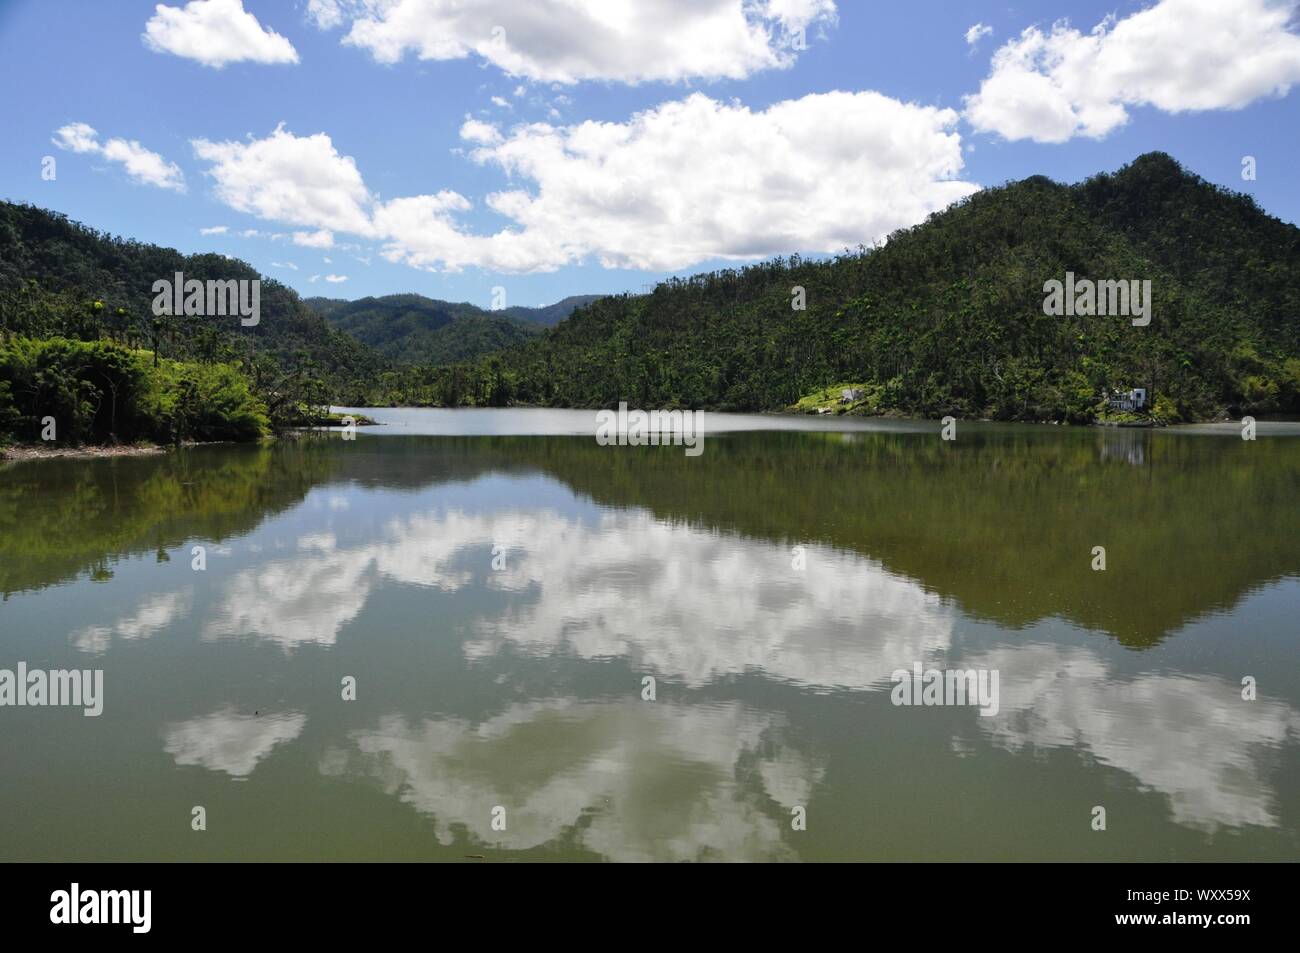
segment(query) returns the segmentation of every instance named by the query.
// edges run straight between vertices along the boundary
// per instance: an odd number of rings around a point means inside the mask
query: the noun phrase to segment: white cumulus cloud
[[[671,270],[711,259],[746,260],[795,251],[832,252],[877,239],[975,191],[976,186],[958,179],[962,161],[955,111],[902,103],[874,92],[831,92],[778,103],[761,112],[696,94],[635,115],[626,122],[586,122],[570,126],[535,124],[515,127],[508,135],[491,136],[481,123],[465,123],[461,136],[477,144],[471,156],[530,186],[491,194],[486,204],[514,224],[506,230],[470,241],[447,229],[448,215],[430,208],[422,228],[411,222],[388,222],[385,255],[420,267],[483,264],[506,270],[552,268],[593,256],[607,267]]]
[[[57,129],[52,141],[59,148],[79,153],[95,154],[107,160],[121,164],[130,178],[141,183],[181,192],[185,191],[184,175],[178,165],[166,160],[162,156],[143,147],[138,141],[113,138],[100,144],[96,130],[84,122],[75,122]]]
[[[1241,108],[1261,98],[1285,94],[1300,78],[1300,36],[1291,31],[1299,0],[1163,0],[1123,19],[1107,18],[1086,35],[1062,20],[1047,31],[1031,26],[995,52],[990,73],[977,93],[966,98],[966,118],[977,130],[1000,133],[1005,139],[1060,143],[1078,135],[1101,138],[1128,121],[1130,106],[1152,106],[1168,113]]]
[[[344,21],[344,13],[342,4],[337,0],[309,0],[307,7],[307,17],[316,25],[318,29],[327,30],[340,26]]]
[[[502,138],[500,131],[492,124],[470,118],[462,126],[460,132],[461,137],[467,141],[485,145],[499,142]]]
[[[742,79],[760,70],[789,67],[795,59],[794,35],[814,25],[832,25],[837,18],[834,0],[531,0],[526,4],[511,0],[390,0],[381,4],[362,0],[312,0],[307,13],[317,26],[327,29],[351,21],[343,42],[365,49],[380,63],[396,63],[412,52],[420,59],[440,61],[477,56],[511,76],[551,82],[570,83],[586,80],[607,80],[630,83],[700,79]]]
[[[631,116],[626,122],[584,122],[576,125],[526,124],[503,130],[471,118],[460,129],[474,162],[500,169],[517,187],[489,194],[483,204],[508,222],[496,231],[472,231],[463,220],[475,204],[452,190],[380,200],[366,185],[352,157],[340,155],[327,134],[298,137],[279,126],[268,138],[217,143],[195,140],[196,154],[210,163],[218,197],[236,210],[316,231],[295,233],[295,243],[328,248],[335,230],[380,241],[383,257],[418,268],[455,271],[469,266],[514,273],[551,270],[594,258],[604,266],[666,271],[717,259],[743,261],[792,252],[834,252],[885,237],[974,192],[978,187],[959,178],[963,163],[956,111],[901,102],[874,92],[836,92],[779,102],[760,112],[698,93]]]
[[[302,138],[284,130],[282,123],[267,138],[217,142],[201,139],[191,141],[197,157],[213,164],[208,173],[216,183],[216,196],[232,208],[266,219],[303,227],[369,234],[370,226],[367,209],[372,199],[352,158],[339,155],[328,136],[322,133]]]
[[[295,245],[312,248],[332,248],[334,244],[333,233],[326,229],[322,229],[313,232],[295,231],[292,236],[292,240]]]
[[[262,26],[254,15],[244,9],[242,0],[193,0],[182,8],[160,4],[155,7],[155,14],[147,21],[142,40],[152,50],[194,60],[205,66],[219,69],[231,62],[250,61],[260,63],[298,63],[298,55],[291,43],[283,36]]]

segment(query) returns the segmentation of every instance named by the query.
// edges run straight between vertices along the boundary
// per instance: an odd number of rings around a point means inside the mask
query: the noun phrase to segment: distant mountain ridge
[[[1072,422],[1136,418],[1172,422],[1252,414],[1300,415],[1300,229],[1264,212],[1252,197],[1213,185],[1159,152],[1142,155],[1123,168],[1070,186],[1039,176],[982,190],[873,247],[818,261],[793,257],[662,282],[646,295],[612,295],[590,303],[554,328],[503,353],[490,364],[408,376],[387,392],[397,401],[457,406],[486,393],[496,402],[569,407],[611,407],[623,399],[643,408],[680,406],[735,411],[832,408],[872,414]],[[1072,275],[1095,281],[1151,281],[1150,325],[1134,326],[1127,317],[1044,313],[1045,283]],[[1136,415],[1110,405],[1109,396],[1144,388],[1151,403]],[[857,392],[849,409],[838,402],[844,388]],[[476,392],[464,382],[492,380]]]
[[[797,256],[661,282],[647,295],[575,296],[545,308],[492,311],[411,294],[347,301],[300,298],[292,288],[262,276],[260,325],[241,329],[238,318],[158,317],[151,313],[152,283],[180,271],[195,279],[258,279],[256,268],[216,253],[192,255],[87,229],[57,212],[0,202],[0,339],[108,341],[173,360],[233,366],[266,404],[272,421],[324,404],[475,406],[505,405],[687,407],[742,411],[812,408],[823,402],[856,413],[1079,422],[1110,418],[1108,395],[1142,387],[1151,398],[1141,417],[1171,422],[1241,415],[1300,415],[1300,229],[1266,213],[1252,198],[1208,183],[1163,153],[1150,153],[1113,172],[1070,186],[1039,176],[980,191],[874,247],[814,261]],[[1153,295],[1150,326],[1134,327],[1126,317],[1044,313],[1044,283],[1072,275],[1098,281],[1150,281]],[[71,366],[33,369],[41,381],[70,381],[61,391],[103,403],[102,385]],[[5,384],[27,420],[41,399],[31,380],[0,373],[0,431],[3,425]],[[858,394],[847,408],[837,398],[845,388]]]
[[[566,297],[551,305],[534,307],[514,306],[503,309],[501,313],[540,324],[547,327],[552,327],[568,317],[575,310],[600,299],[603,295],[575,295]]]
[[[319,297],[306,298],[303,302],[336,327],[396,364],[442,365],[471,360],[513,347],[568,317],[576,309],[600,297],[595,295],[571,296],[546,307],[511,307],[492,312],[466,302],[448,302],[411,293],[348,300]]]

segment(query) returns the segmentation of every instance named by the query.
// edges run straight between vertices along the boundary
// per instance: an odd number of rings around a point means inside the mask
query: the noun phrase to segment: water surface
[[[1225,428],[1145,431],[963,424],[954,443],[940,440],[938,424],[710,415],[704,454],[688,458],[679,447],[597,447],[591,412],[375,411],[388,425],[255,447],[205,446],[154,458],[37,461],[0,467],[0,667],[102,668],[107,698],[100,718],[57,708],[0,708],[0,851],[6,859],[1163,860],[1294,859],[1300,846],[1300,519],[1300,445],[1294,425],[1262,425],[1254,443]],[[914,665],[999,672],[1000,708],[894,706],[891,672]],[[190,830],[193,806],[207,809],[207,831]],[[1107,570],[1092,571],[1093,547],[1106,547]],[[1107,830],[1092,830],[1094,807],[1106,807]],[[355,701],[340,698],[346,676],[357,680]],[[205,547],[206,570],[192,569],[193,547]],[[1257,698],[1241,698],[1245,677],[1257,680]]]

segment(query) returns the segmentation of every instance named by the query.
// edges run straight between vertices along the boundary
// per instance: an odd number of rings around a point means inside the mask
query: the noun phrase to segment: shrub
[[[185,440],[254,440],[266,433],[269,426],[264,406],[252,393],[248,382],[236,368],[222,364],[203,365],[166,361],[152,368],[153,355],[107,341],[80,341],[57,337],[41,340],[18,338],[0,343],[0,433],[27,440],[39,440],[43,417],[54,417],[60,443],[133,442],[142,438],[166,442]]]

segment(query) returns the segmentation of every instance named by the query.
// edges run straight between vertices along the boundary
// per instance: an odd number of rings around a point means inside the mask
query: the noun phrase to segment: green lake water
[[[18,462],[0,468],[0,669],[102,669],[103,714],[86,718],[78,708],[0,707],[0,857],[6,860],[1295,860],[1300,843],[1300,426],[1260,424],[1259,440],[1241,441],[1236,425],[1156,431],[960,424],[956,441],[940,440],[939,424],[710,416],[704,448],[598,446],[590,412],[374,410],[386,426],[251,446],[202,446],[155,457]],[[967,705],[896,705],[892,672],[921,667],[998,673],[998,713]],[[193,807],[205,808],[206,830],[192,830]],[[1106,570],[1092,569],[1096,546],[1105,547]]]

